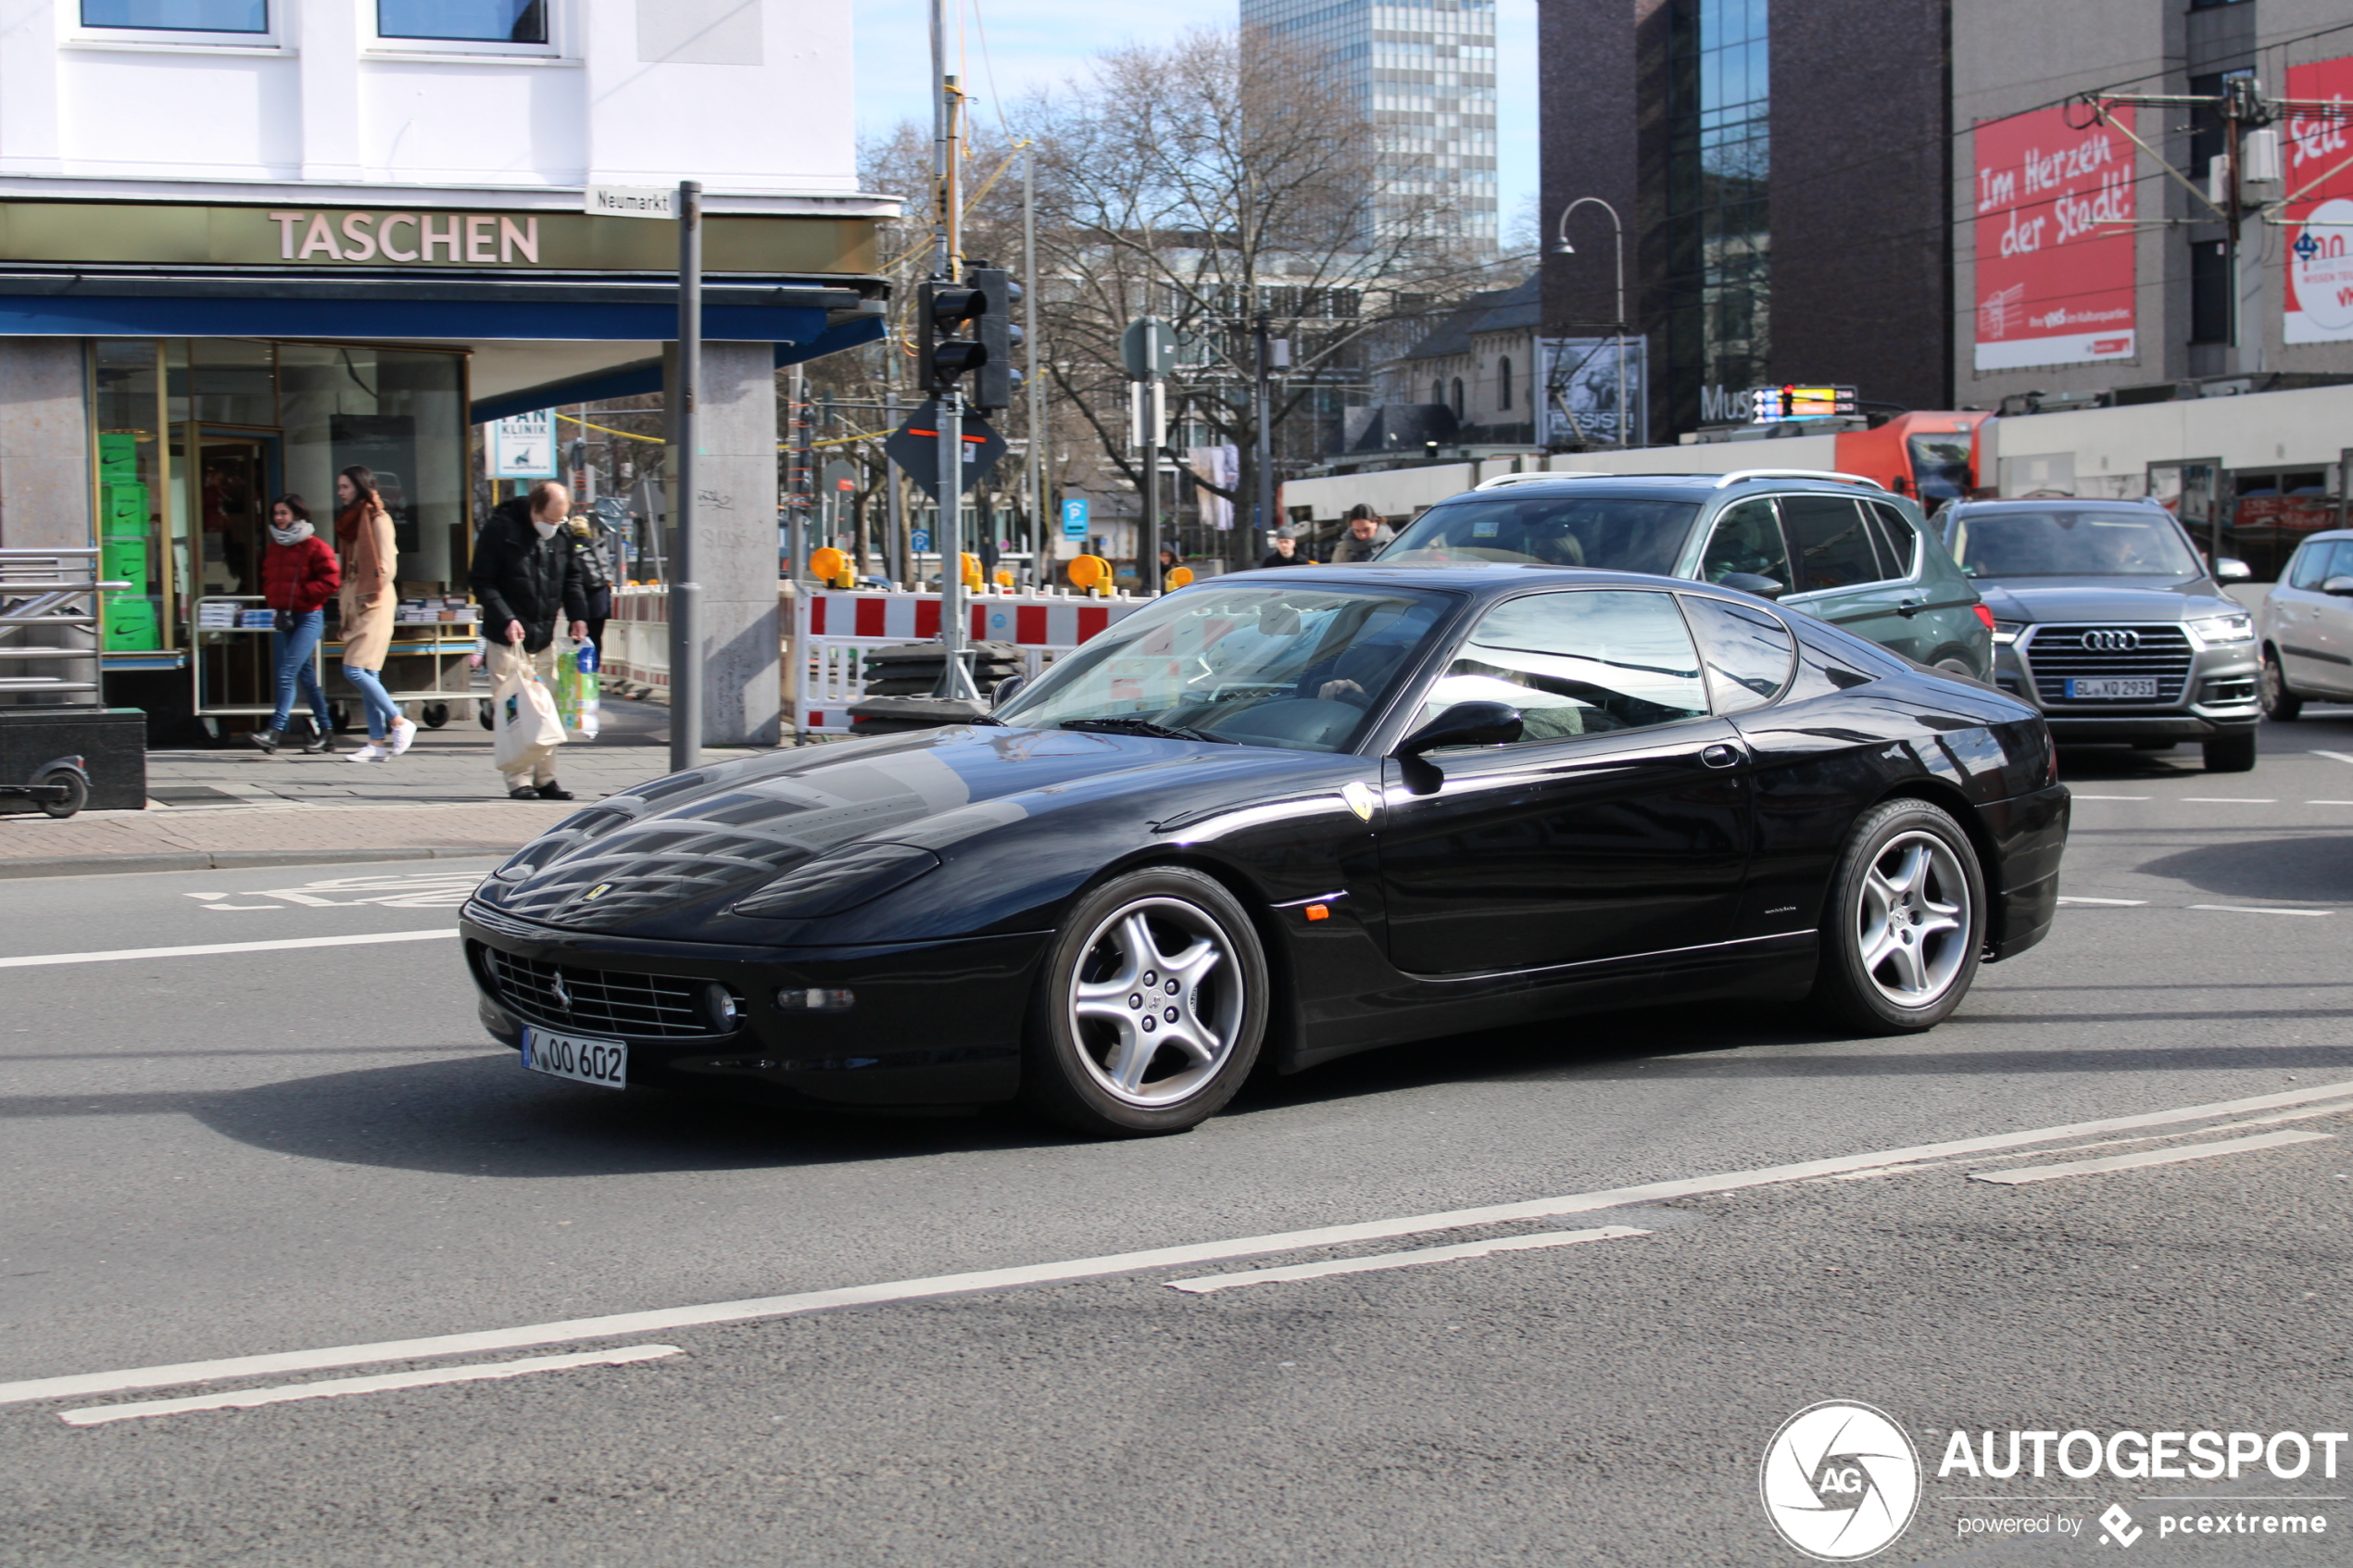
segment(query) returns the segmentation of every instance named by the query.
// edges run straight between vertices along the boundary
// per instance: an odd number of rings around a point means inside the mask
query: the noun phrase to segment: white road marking
[[[1169,1287],[1200,1295],[1247,1285],[1292,1281],[1393,1269],[1483,1257],[1499,1252],[1542,1249],[1586,1242],[1651,1235],[1649,1231],[1628,1226],[1611,1225],[1579,1231],[1551,1232],[1260,1270],[1237,1272],[1164,1282]]]
[[[2071,896],[2062,896],[2057,901],[2062,905],[2079,905],[2121,907],[2145,907],[2148,900],[2107,898]]]
[[[648,1345],[620,1349],[530,1358],[505,1362],[336,1379],[242,1390],[220,1394],[82,1408],[59,1412],[67,1424],[82,1426],[202,1411],[251,1408],[290,1401],[505,1378],[582,1367],[627,1364],[683,1353],[678,1346]]]
[[[2307,800],[2304,804],[2319,806],[2353,806],[2353,800],[2320,799]]]
[[[2278,803],[2275,797],[2184,797],[2177,798],[2184,802],[2202,803],[2272,804]]]
[[[287,908],[336,908],[372,905],[384,908],[460,908],[483,878],[478,872],[445,872],[334,878],[316,881],[293,888],[231,893],[186,893],[182,896],[199,900],[207,909],[228,911],[283,909]],[[281,899],[280,903],[235,903],[234,898]]]
[[[1867,1180],[1985,1162],[1990,1160],[2046,1159],[2055,1154],[2080,1153],[2097,1148],[2169,1141],[2184,1137],[2199,1137],[2292,1121],[2343,1115],[2353,1110],[2353,1100],[2253,1117],[2197,1129],[2194,1134],[2160,1133],[2133,1137],[2110,1138],[2053,1149],[2042,1149],[2005,1155],[1966,1157],[1845,1173],[1828,1179],[1842,1181]]]
[[[363,945],[450,938],[459,935],[454,927],[424,931],[343,935],[0,958],[0,968],[30,967]]]
[[[2301,1130],[2284,1130],[2241,1138],[2004,1172],[1971,1173],[1970,1179],[1994,1185],[2013,1185],[2173,1163],[2259,1149],[2332,1138],[2334,1135]]]
[[[2334,911],[2324,909],[2309,909],[2207,904],[2194,904],[2183,908],[2194,909],[2230,912],[2241,912],[2307,917],[2326,917]]]
[[[2329,750],[2314,750],[2309,754],[2353,765],[2353,755]]]
[[[2128,801],[2147,801],[2153,797],[2137,796],[2098,795],[2077,793],[2071,793],[2071,798],[2075,800]]]
[[[2353,1081],[2103,1120],[1505,1204],[1014,1267],[732,1301],[613,1314],[491,1330],[40,1378],[0,1384],[0,1404],[90,1396],[212,1380],[444,1357],[668,1331],[676,1328],[773,1319],[818,1311],[1086,1280],[1173,1267],[1607,1210],[1686,1197],[1804,1181],[1843,1172],[2022,1147],[2097,1134],[2200,1121],[2353,1096]]]

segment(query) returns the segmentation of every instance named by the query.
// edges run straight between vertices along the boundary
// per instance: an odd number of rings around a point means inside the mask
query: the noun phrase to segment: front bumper
[[[524,1023],[579,1036],[624,1039],[629,1047],[629,1084],[736,1091],[753,1096],[844,1107],[942,1107],[1002,1102],[1017,1093],[1024,1021],[1051,933],[860,947],[753,947],[648,940],[562,930],[514,919],[475,904],[461,914],[460,932],[484,1026],[499,1042],[519,1050]],[[490,949],[559,969],[585,992],[607,975],[725,984],[740,1000],[740,1021],[731,1031],[649,1036],[579,1016],[557,1016],[543,1000],[523,1000],[498,980],[486,958]],[[855,1005],[839,1012],[786,1011],[775,1002],[779,990],[850,990]]]
[[[1997,646],[1994,684],[2042,711],[2054,740],[2065,743],[2208,740],[2253,729],[2261,719],[2259,696],[2259,666],[2255,644],[2186,647],[2186,659],[2165,670],[2121,662],[2113,669],[2084,666],[2080,650],[2055,648],[2043,670],[2036,667],[2035,645],[2045,632],[2061,638],[2078,627],[2032,627],[2023,642]],[[2158,674],[2162,699],[2154,702],[2069,701],[2058,696],[2070,675]],[[2142,627],[2150,633],[2173,633],[2176,643],[2190,641],[2175,628]]]

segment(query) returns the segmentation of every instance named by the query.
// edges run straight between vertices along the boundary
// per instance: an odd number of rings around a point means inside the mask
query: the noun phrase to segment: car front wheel
[[[1964,832],[1947,812],[1925,801],[1903,799],[1884,803],[1865,814],[1851,832],[1832,881],[1812,1004],[1837,1022],[1870,1034],[1909,1033],[1931,1028],[1956,1010],[1973,980],[1984,939],[1985,887],[1977,855]]]
[[[2302,698],[2287,686],[2277,651],[2266,648],[2263,658],[2259,687],[2261,708],[2266,717],[2276,721],[2292,721],[2299,717],[2303,704]]]
[[[1092,1136],[1127,1136],[1180,1132],[1195,1126],[1227,1104],[1255,1064],[1266,1025],[1269,984],[1265,954],[1246,912],[1222,884],[1196,871],[1168,866],[1118,876],[1080,901],[1063,926],[1040,978],[1026,1032],[1022,1098],[1038,1113]]]

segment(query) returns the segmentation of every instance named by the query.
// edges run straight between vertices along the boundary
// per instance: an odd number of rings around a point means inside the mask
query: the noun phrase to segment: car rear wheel
[[[2242,772],[2254,770],[2258,757],[2258,737],[2256,732],[2249,730],[2208,740],[2202,746],[2205,771],[2219,772]]]
[[[2299,717],[2304,700],[2289,688],[2276,650],[2266,648],[2263,658],[2259,688],[2261,707],[2266,717],[2276,721],[2292,721]]]
[[[1117,877],[1080,901],[1063,925],[1040,978],[1026,1037],[1022,1096],[1032,1110],[1066,1126],[1096,1136],[1128,1136],[1188,1131],[1226,1105],[1255,1064],[1266,1024],[1269,982],[1263,948],[1244,909],[1214,878],[1173,866]]]
[[[1953,817],[1931,803],[1907,799],[1886,802],[1865,814],[1851,832],[1831,883],[1818,976],[1809,1000],[1818,1010],[1843,1025],[1874,1035],[1916,1032],[1933,1027],[1956,1009],[1972,983],[1984,940],[1985,888],[1975,849]]]

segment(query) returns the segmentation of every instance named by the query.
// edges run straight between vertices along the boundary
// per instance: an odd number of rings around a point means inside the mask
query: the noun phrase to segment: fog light
[[[784,1011],[847,1011],[854,1006],[854,993],[848,988],[789,988],[777,991],[775,998],[777,1007]]]
[[[732,991],[723,984],[712,982],[706,985],[704,994],[706,1013],[715,1029],[721,1033],[733,1033],[741,1023],[740,1003]]]

